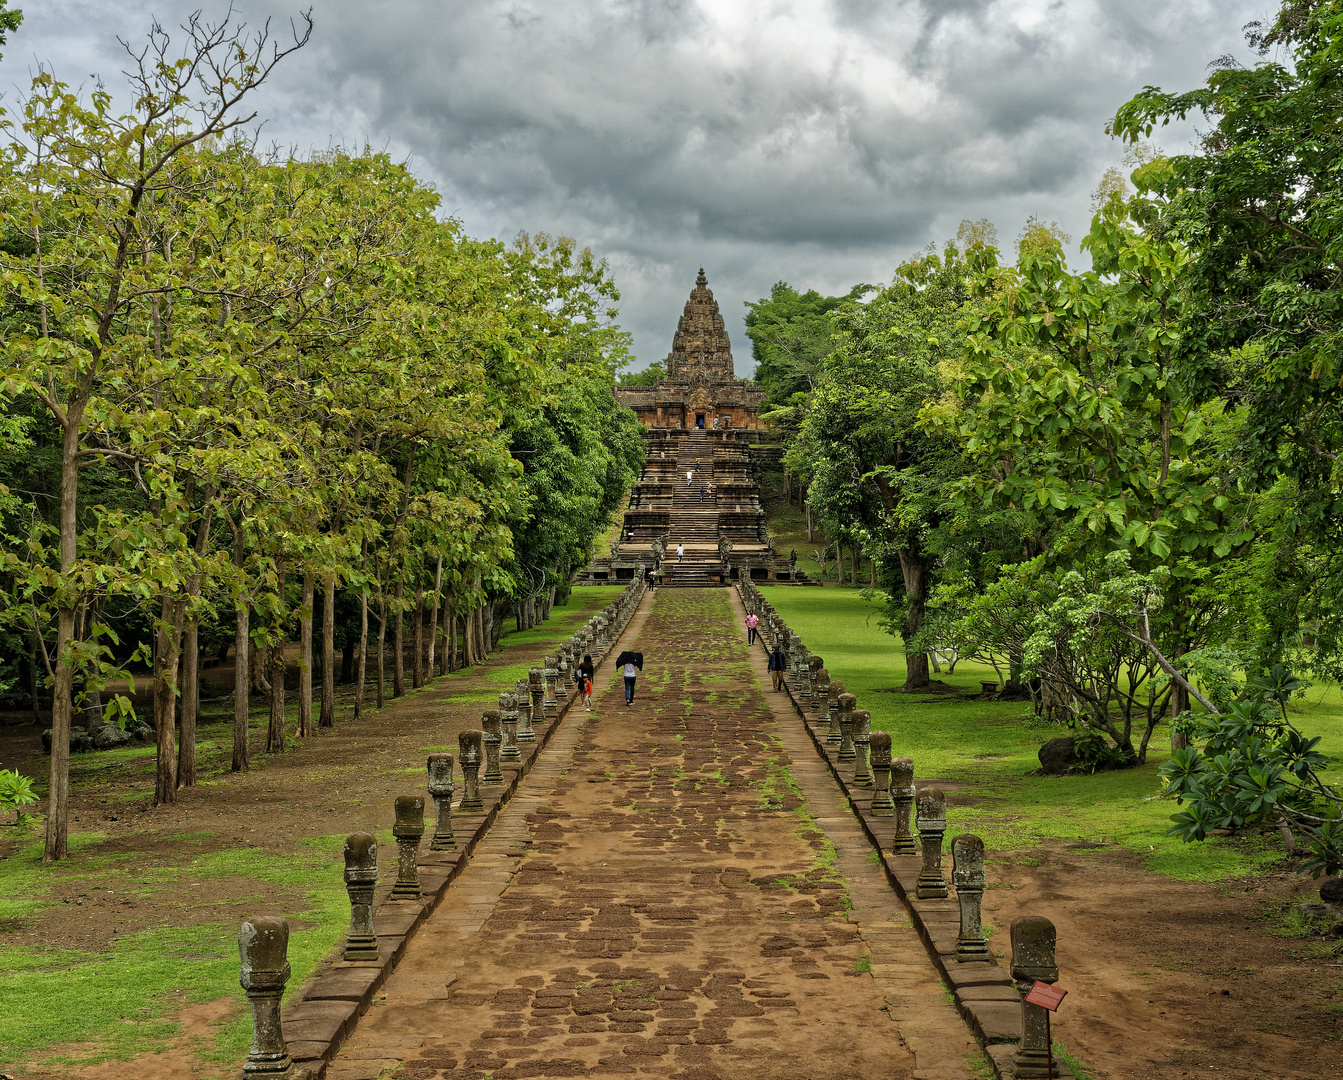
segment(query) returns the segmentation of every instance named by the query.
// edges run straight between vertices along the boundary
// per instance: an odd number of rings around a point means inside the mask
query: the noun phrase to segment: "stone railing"
[[[379,883],[377,843],[370,833],[354,833],[346,840],[344,883],[351,905],[350,929],[340,957],[303,988],[302,998],[280,1013],[280,999],[290,974],[287,959],[288,923],[270,916],[243,920],[239,934],[242,984],[252,1008],[255,1034],[242,1075],[290,1080],[316,1080],[324,1075],[327,1065],[405,953],[408,942],[440,902],[577,697],[577,667],[586,653],[599,668],[617,642],[646,593],[642,579],[631,582],[616,600],[595,614],[554,653],[539,659],[516,688],[499,695],[499,708],[484,711],[480,729],[467,729],[458,734],[458,754],[436,753],[428,756],[425,790],[433,805],[432,834],[426,851],[420,847],[426,827],[426,797],[418,792],[399,795],[393,802],[393,835],[397,848],[394,881]]]
[[[871,731],[870,715],[802,642],[753,583],[743,582],[737,587],[745,609],[759,618],[758,643],[768,653],[779,644],[787,660],[785,685],[803,725],[850,801],[851,807],[882,861],[888,881],[907,908],[915,928],[971,1030],[983,1046],[999,1077],[1033,1078],[1052,1075],[1044,1007],[1026,1001],[1026,994],[1036,982],[1056,983],[1055,930],[1049,919],[1033,915],[1013,920],[1010,931],[1012,954],[1008,970],[999,966],[983,935],[980,904],[986,883],[983,841],[971,834],[957,835],[951,845],[952,871],[950,884],[944,874],[944,839],[947,828],[947,798],[935,785],[916,785],[913,760],[897,756],[889,733]],[[1053,1059],[1052,1077],[1072,1076],[1062,1061]]]

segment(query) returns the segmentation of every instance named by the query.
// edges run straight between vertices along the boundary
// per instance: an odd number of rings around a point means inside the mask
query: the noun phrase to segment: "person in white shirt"
[[[684,553],[684,544],[678,543],[676,550],[678,564],[682,560]]]
[[[687,486],[688,488],[692,486],[693,476],[693,470],[688,470],[686,474],[687,480]]]
[[[626,705],[630,707],[633,703],[635,685],[637,676],[642,667],[643,657],[642,653],[627,650],[621,653],[616,662],[617,666],[621,668],[624,680],[626,700]]]

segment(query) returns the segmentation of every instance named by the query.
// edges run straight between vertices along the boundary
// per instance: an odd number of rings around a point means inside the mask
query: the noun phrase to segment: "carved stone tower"
[[[686,303],[674,336],[672,350],[667,362],[668,381],[689,383],[693,386],[710,386],[733,382],[735,378],[729,339],[717,302],[707,284],[705,270],[700,267],[695,286]]]

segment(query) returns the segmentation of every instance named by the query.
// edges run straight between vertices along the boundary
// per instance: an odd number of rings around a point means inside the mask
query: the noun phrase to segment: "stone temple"
[[[577,576],[576,585],[628,580],[655,568],[661,583],[674,586],[712,586],[742,579],[787,582],[806,580],[791,563],[773,550],[759,496],[759,468],[778,461],[779,448],[762,442],[764,428],[757,411],[766,395],[735,376],[730,343],[723,319],[702,267],[675,330],[665,379],[653,386],[616,389],[617,400],[635,411],[644,428],[646,459],[623,519],[620,539]],[[685,553],[678,561],[676,546],[684,545]]]

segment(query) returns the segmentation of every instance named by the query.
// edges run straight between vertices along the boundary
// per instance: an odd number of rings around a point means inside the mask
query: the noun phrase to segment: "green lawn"
[[[974,831],[993,849],[1024,849],[1045,838],[1125,846],[1140,854],[1152,871],[1185,880],[1214,880],[1246,874],[1279,858],[1281,849],[1256,837],[1218,838],[1191,845],[1164,835],[1175,804],[1159,797],[1158,766],[1168,756],[1169,736],[1164,724],[1155,732],[1145,767],[1086,776],[1028,777],[1038,767],[1037,750],[1044,740],[1067,731],[1033,721],[1029,702],[989,702],[975,697],[981,678],[995,678],[990,668],[961,661],[953,675],[932,676],[964,691],[956,694],[901,694],[906,669],[900,642],[879,628],[879,608],[854,588],[777,588],[765,589],[765,595],[791,627],[872,714],[873,728],[891,733],[894,754],[913,758],[917,777],[943,779],[966,789],[952,800],[949,836]],[[1322,750],[1336,759],[1343,759],[1343,705],[1337,685],[1315,687],[1294,704],[1296,723],[1309,734],[1323,736]]]

